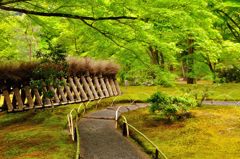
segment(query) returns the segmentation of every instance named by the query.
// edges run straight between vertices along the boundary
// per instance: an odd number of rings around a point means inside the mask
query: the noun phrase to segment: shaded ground
[[[129,141],[124,137],[123,137],[119,131],[115,129],[115,120],[114,122],[116,106],[112,108],[108,108],[92,113],[88,114],[85,118],[81,119],[79,123],[80,136],[81,140],[81,156],[85,159],[144,159],[149,158],[140,148]],[[146,104],[137,105],[128,107],[121,108],[121,112],[126,112],[129,110],[134,110],[142,107],[146,107]]]

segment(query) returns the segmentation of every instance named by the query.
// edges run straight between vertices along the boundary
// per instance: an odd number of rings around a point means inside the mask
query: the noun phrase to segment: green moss
[[[240,152],[240,117],[240,108],[238,107],[204,106],[204,107],[195,109],[191,111],[194,117],[186,120],[169,125],[162,122],[154,115],[149,113],[148,109],[142,109],[131,112],[125,114],[129,122],[136,127],[146,135],[153,141],[157,144],[160,149],[170,158],[187,158],[191,159],[218,158],[240,158],[239,150]],[[154,149],[150,145],[140,138],[141,141],[145,148],[149,150]]]

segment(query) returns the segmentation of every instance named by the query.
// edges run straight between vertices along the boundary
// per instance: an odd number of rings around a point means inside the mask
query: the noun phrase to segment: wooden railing
[[[123,119],[122,132],[123,135],[127,137],[129,137],[130,133],[130,130],[132,130],[137,133],[141,136],[154,147],[155,151],[154,153],[153,151],[154,157],[154,159],[167,159],[166,155],[159,149],[157,145],[152,142],[146,135],[141,132],[136,128],[133,125],[129,124],[125,116],[121,115],[122,116],[117,115],[119,114],[119,110],[123,107],[119,106],[121,107],[118,107],[115,113],[116,127],[116,128],[118,127],[118,123],[121,118]]]
[[[118,83],[114,77],[110,77],[99,75],[93,75],[91,76],[84,76],[76,77],[78,76],[63,78],[62,76],[61,80],[64,81],[64,85],[56,88],[52,86],[45,86],[43,90],[46,91],[52,91],[54,94],[53,99],[43,98],[43,94],[37,88],[32,88],[28,85],[19,85],[18,87],[2,89],[0,92],[0,97],[2,94],[4,98],[4,102],[1,110],[6,110],[9,112],[13,112],[26,110],[30,109],[50,107],[67,104],[72,103],[78,103],[88,101],[96,100],[109,97],[114,96],[120,95],[121,93]]]

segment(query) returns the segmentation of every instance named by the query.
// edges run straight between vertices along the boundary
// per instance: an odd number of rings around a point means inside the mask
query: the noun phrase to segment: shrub
[[[222,70],[217,70],[218,74],[219,79],[220,77],[220,81],[221,83],[236,82],[240,82],[240,67],[238,66],[234,66],[230,68],[220,69]]]
[[[196,102],[194,99],[190,98],[179,97],[169,96],[160,92],[156,92],[147,100],[150,104],[151,102],[150,111],[154,113],[159,113],[163,118],[169,120],[167,121],[172,121],[176,119],[177,119],[178,116],[187,112],[191,107],[196,106]]]

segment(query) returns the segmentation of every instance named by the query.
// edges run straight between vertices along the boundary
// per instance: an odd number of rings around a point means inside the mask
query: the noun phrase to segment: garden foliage
[[[177,97],[173,96],[169,96],[160,92],[156,92],[147,100],[150,104],[151,102],[150,110],[151,112],[160,114],[160,116],[166,119],[171,121],[177,119],[177,116],[186,113],[192,107],[196,106],[197,104],[197,103],[193,98]]]

